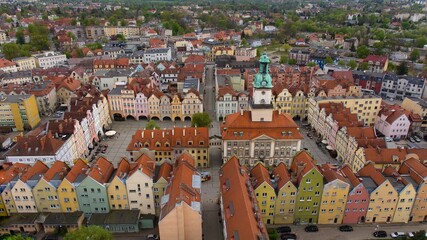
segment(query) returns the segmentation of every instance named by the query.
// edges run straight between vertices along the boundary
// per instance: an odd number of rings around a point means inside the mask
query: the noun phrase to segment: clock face
[[[261,82],[262,86],[266,86],[267,82],[264,80],[263,82],[262,80],[262,84]]]

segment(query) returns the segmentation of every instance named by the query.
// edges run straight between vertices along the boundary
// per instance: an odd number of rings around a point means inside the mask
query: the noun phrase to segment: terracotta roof
[[[128,174],[130,170],[130,165],[128,161],[124,158],[120,161],[116,170],[114,173],[114,176],[116,176],[123,180],[124,176]]]
[[[339,172],[337,167],[327,163],[328,164],[322,164],[320,169],[326,182],[327,183],[331,182],[337,179],[338,179],[344,182],[347,182],[344,176]]]
[[[60,89],[63,87],[67,89],[72,92],[76,91],[77,89],[81,87],[81,82],[79,80],[71,78],[67,78],[62,81],[57,89],[59,90]]]
[[[255,207],[252,207],[258,205],[251,186],[247,170],[239,164],[239,161],[234,155],[220,168],[220,189],[224,208],[223,210],[224,214],[225,226],[224,228],[227,232],[229,239],[236,239],[236,238],[248,240],[268,239],[266,232],[266,228],[260,216],[261,216],[259,211],[254,211]],[[250,187],[250,191],[248,191],[248,187]]]
[[[351,183],[351,185],[353,188],[357,186],[361,183],[359,179],[352,170],[350,166],[347,164],[346,164],[342,166],[340,170],[343,176],[349,180],[347,182]]]
[[[299,184],[303,176],[313,169],[315,169],[320,172],[317,168],[315,160],[314,160],[310,154],[305,151],[301,151],[294,156],[291,166],[291,172],[296,175],[297,179],[296,179],[298,184]]]
[[[34,165],[26,172],[20,177],[20,180],[25,183],[31,178],[36,175],[41,175],[47,172],[49,169],[44,163],[40,161],[36,161]]]
[[[147,155],[146,154],[142,154],[134,163],[131,163],[130,168],[129,176],[130,176],[134,173],[139,170],[143,173],[151,178],[155,177],[154,176],[154,168],[155,162]]]
[[[113,164],[106,159],[102,157],[99,157],[95,163],[91,167],[91,169],[88,175],[90,177],[101,184],[102,184],[106,183],[109,179],[114,169]]]
[[[404,161],[399,169],[399,173],[402,174],[409,174],[412,179],[417,183],[420,184],[424,181],[427,181],[427,166],[426,166],[420,162],[421,161],[415,158],[410,158]]]
[[[34,136],[29,134],[25,136],[17,136],[17,144],[12,147],[7,153],[7,156],[37,156],[50,155],[54,155],[65,142],[61,140],[54,138],[51,132],[49,132],[45,135],[40,135]]]
[[[267,169],[262,163],[258,163],[253,167],[251,171],[252,183],[254,187],[254,189],[258,188],[261,184],[265,182],[273,188],[274,188],[272,182],[271,182],[269,173]]]
[[[161,178],[165,179],[168,183],[169,182],[171,175],[172,169],[172,165],[167,162],[164,162],[160,167],[158,172],[157,177],[154,182],[156,182]]]
[[[387,179],[375,168],[374,163],[370,162],[367,162],[363,168],[359,170],[358,174],[363,177],[370,177],[378,186],[382,184]]]
[[[406,154],[408,153],[406,149],[399,148],[395,149],[379,148],[365,148],[364,150],[366,161],[371,161],[376,164],[398,164],[405,159]]]
[[[57,176],[61,180],[66,176],[70,169],[66,163],[61,161],[55,161],[55,162],[48,171],[44,174],[43,178],[48,182],[54,177]]]
[[[363,62],[367,62],[372,61],[373,63],[378,62],[380,62],[383,66],[388,59],[388,57],[387,56],[377,55],[370,55],[368,56],[364,59],[363,58]]]
[[[3,185],[8,183],[16,176],[20,174],[23,174],[29,170],[32,166],[28,164],[16,163],[12,164],[14,165],[9,165],[5,163],[3,166],[4,169],[0,172],[0,185]],[[6,168],[4,167],[9,166]]]
[[[279,112],[275,110],[273,113],[273,117],[271,122],[255,122],[251,120],[251,111],[243,111],[243,115],[239,112],[233,114],[227,115],[225,122],[221,126],[222,131],[221,135],[223,140],[246,140],[253,139],[260,136],[265,135],[272,138],[277,139],[303,139],[303,137],[299,131],[296,124],[289,115],[285,114],[279,114]],[[288,133],[291,132],[291,135]]]
[[[184,203],[191,207],[193,206],[193,202],[197,202],[201,204],[201,195],[200,188],[196,188],[193,182],[194,178],[192,177],[195,175],[199,175],[196,168],[186,161],[178,161],[178,165],[174,168],[173,173],[173,177],[164,194],[169,196],[168,201],[162,208],[159,219],[160,221],[172,211],[175,207]],[[195,210],[197,211],[201,214],[201,209]]]
[[[88,166],[83,160],[79,159],[74,163],[74,165],[68,173],[66,177],[65,177],[70,183],[74,183],[74,182],[79,175],[82,174],[86,175],[86,173],[89,167]]]
[[[357,139],[364,138],[372,139],[376,138],[375,131],[374,127],[348,127],[347,129],[347,133],[348,135]]]
[[[12,66],[16,66],[16,63],[13,62],[3,58],[1,59],[0,60],[0,68],[10,67]]]
[[[274,168],[273,173],[274,178],[277,183],[277,187],[276,191],[278,192],[286,183],[290,181],[290,175],[286,166],[283,162],[281,162]]]
[[[177,157],[175,161],[175,167],[181,163],[179,162],[188,162],[191,166],[195,166],[195,160],[191,154],[190,154],[186,151],[183,152],[183,153],[178,156]]]
[[[226,86],[219,87],[218,91],[218,95],[217,99],[218,101],[220,97],[224,97],[224,95],[229,94],[232,96],[236,96],[236,92],[233,90],[232,86],[228,85],[224,85]]]
[[[190,54],[184,62],[185,63],[204,63],[205,61],[205,57],[202,55]]]

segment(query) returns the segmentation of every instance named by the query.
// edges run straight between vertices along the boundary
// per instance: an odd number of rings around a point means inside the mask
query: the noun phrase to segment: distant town
[[[403,239],[426,239],[427,201],[427,4],[425,0],[296,1],[290,0],[242,1],[96,1],[0,0],[0,239],[113,239],[182,240],[347,239],[371,239],[385,237]]]

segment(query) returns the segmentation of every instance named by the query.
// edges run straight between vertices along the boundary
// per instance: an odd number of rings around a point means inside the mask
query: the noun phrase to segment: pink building
[[[375,128],[385,136],[395,139],[403,139],[407,137],[409,129],[410,129],[411,123],[408,118],[405,114],[403,110],[399,109],[398,110],[387,108],[389,107],[384,107],[378,114],[375,124]]]
[[[366,211],[368,210],[369,200],[369,194],[363,184],[359,179],[353,172],[349,166],[350,165],[344,165],[340,170],[343,175],[347,180],[350,184],[350,191],[348,196],[343,219],[343,224],[355,224],[364,222],[365,220]]]
[[[147,120],[149,115],[148,106],[148,99],[144,92],[141,92],[136,94],[135,103],[136,115],[137,113],[138,118],[143,117],[147,118]]]

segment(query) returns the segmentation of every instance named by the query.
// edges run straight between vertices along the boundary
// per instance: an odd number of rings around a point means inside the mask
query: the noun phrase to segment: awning
[[[108,137],[110,137],[115,135],[116,133],[116,131],[115,130],[111,130],[109,131],[108,131],[104,134]]]

